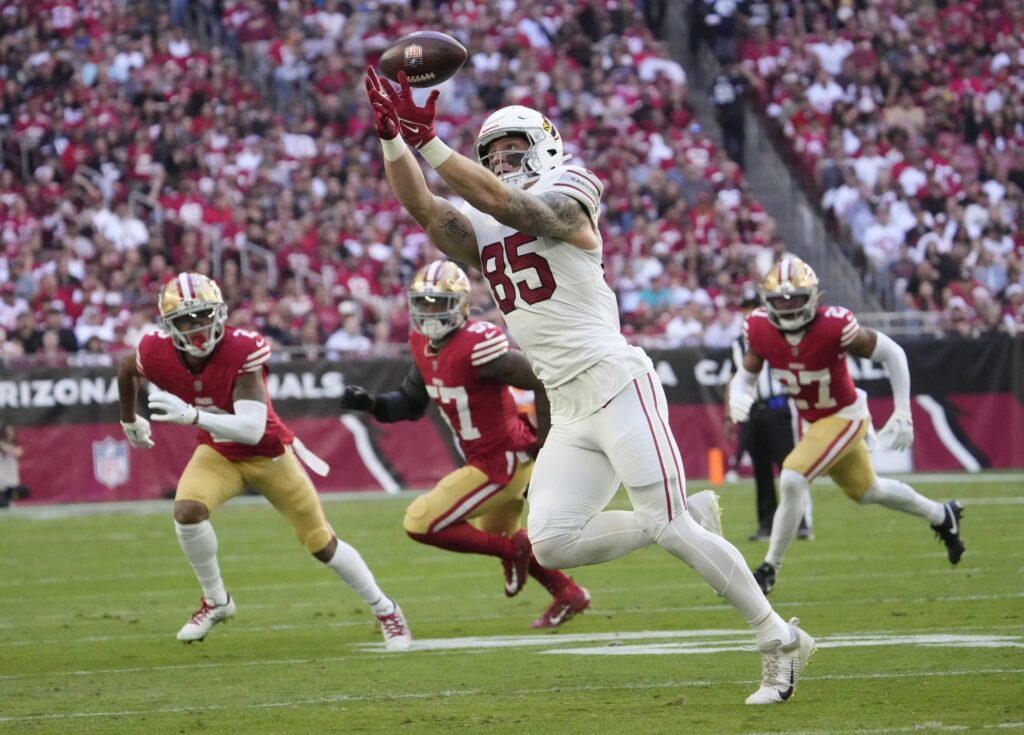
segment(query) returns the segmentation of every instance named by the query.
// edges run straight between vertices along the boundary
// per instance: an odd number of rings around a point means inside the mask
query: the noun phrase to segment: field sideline
[[[744,622],[694,574],[658,548],[646,548],[615,562],[572,572],[594,597],[592,610],[550,634],[526,627],[547,602],[535,581],[513,600],[504,599],[498,560],[441,552],[407,540],[400,525],[409,496],[325,496],[328,515],[339,535],[362,551],[384,589],[403,605],[417,640],[417,651],[385,655],[365,605],[297,545],[284,522],[259,498],[236,500],[216,513],[222,571],[239,608],[235,620],[215,628],[205,643],[184,646],[173,635],[198,603],[199,590],[174,538],[168,502],[14,509],[0,513],[0,733],[336,733],[763,733],[1024,732],[1024,473],[907,477],[934,499],[960,498],[965,504],[963,562],[953,569],[924,521],[875,507],[857,508],[827,484],[814,487],[816,541],[794,543],[771,599],[783,616],[799,616],[820,647],[793,701],[782,707],[750,708],[742,704],[759,677],[759,660]],[[753,486],[746,482],[721,488],[726,534],[753,565],[760,561],[767,545],[745,540],[754,527]]]

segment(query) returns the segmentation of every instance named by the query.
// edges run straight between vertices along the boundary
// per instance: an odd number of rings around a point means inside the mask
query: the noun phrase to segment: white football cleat
[[[236,609],[235,603],[229,593],[227,602],[222,605],[211,605],[205,598],[201,598],[201,606],[191,617],[189,621],[179,631],[176,636],[178,640],[188,643],[202,641],[215,624],[226,621],[235,615]]]
[[[385,641],[385,650],[391,652],[404,651],[412,648],[412,638],[411,633],[401,608],[392,600],[394,607],[393,612],[375,616],[382,633]]]
[[[722,537],[721,510],[719,503],[719,496],[713,491],[706,489],[686,498],[688,511],[693,519],[710,532]]]
[[[774,650],[767,652],[762,651],[762,675],[760,688],[746,699],[746,704],[753,705],[779,704],[787,701],[793,696],[797,682],[802,671],[815,651],[815,641],[810,635],[798,627],[800,622],[798,618],[792,618],[789,623],[796,636],[795,640],[787,646],[777,645]]]

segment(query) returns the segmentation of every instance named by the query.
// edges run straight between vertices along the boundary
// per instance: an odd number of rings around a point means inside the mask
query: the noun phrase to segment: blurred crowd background
[[[417,29],[441,29],[459,38],[472,54],[463,71],[442,86],[437,132],[452,146],[471,156],[478,127],[489,111],[511,103],[539,108],[554,120],[574,158],[606,183],[602,221],[606,278],[618,294],[624,333],[646,346],[727,346],[740,331],[741,311],[764,272],[788,247],[744,180],[741,122],[748,102],[773,133],[802,186],[812,193],[872,292],[891,310],[929,312],[936,333],[1024,332],[1021,217],[1024,198],[1024,8],[1005,2],[923,3],[906,0],[831,2],[700,0],[691,4],[693,30],[723,64],[712,93],[725,144],[716,146],[697,121],[685,71],[656,35],[664,3],[609,0],[538,1],[346,2],[339,0],[0,0],[0,358],[10,364],[109,365],[157,323],[156,292],[174,272],[207,272],[221,284],[234,326],[258,329],[274,342],[278,355],[351,356],[400,353],[410,328],[404,290],[416,269],[439,255],[391,195],[363,89],[363,72],[396,37]],[[474,316],[502,321],[474,272]]]

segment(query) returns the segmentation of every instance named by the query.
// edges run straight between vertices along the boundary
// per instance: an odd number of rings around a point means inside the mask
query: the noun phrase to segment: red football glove
[[[390,83],[379,79],[371,68],[368,73],[376,83],[379,94],[389,100],[398,120],[400,133],[406,142],[416,148],[421,147],[436,137],[434,122],[436,114],[435,104],[439,96],[439,90],[432,91],[423,107],[418,107],[412,97],[412,89],[403,70],[398,72],[399,87],[397,91],[392,88]],[[375,104],[375,121],[376,119],[376,100],[381,99],[371,92],[371,104]],[[369,89],[370,81],[366,83]]]
[[[398,71],[398,78],[400,86],[394,106],[399,119],[402,136],[408,144],[417,148],[421,147],[437,136],[434,127],[436,112],[435,105],[440,93],[436,89],[432,91],[423,107],[418,107],[412,97],[412,90],[404,71]]]
[[[393,140],[399,136],[399,120],[392,99],[392,91],[389,84],[380,82],[372,66],[367,68],[367,74],[364,80],[373,113],[373,117],[378,137],[384,140]]]

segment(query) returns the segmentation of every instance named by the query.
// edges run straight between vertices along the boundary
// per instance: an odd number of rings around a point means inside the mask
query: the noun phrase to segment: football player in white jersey
[[[601,236],[597,225],[603,186],[598,178],[582,167],[566,166],[560,136],[551,121],[535,110],[515,105],[498,110],[485,120],[476,143],[477,162],[452,151],[433,131],[437,90],[419,107],[402,72],[398,91],[368,68],[365,82],[383,152],[387,176],[398,199],[447,256],[481,269],[513,335],[544,384],[551,404],[551,430],[537,460],[529,492],[529,535],[537,561],[549,568],[572,567],[608,561],[655,542],[696,570],[721,595],[728,599],[754,629],[763,659],[761,687],[746,700],[748,704],[773,704],[788,701],[815,644],[794,618],[788,623],[775,613],[739,553],[728,541],[705,530],[686,513],[685,481],[679,452],[668,425],[667,398],[645,351],[629,345],[620,333],[616,299],[603,277]],[[410,145],[467,204],[460,209],[430,191]],[[605,511],[620,483],[626,486],[634,511]]]

